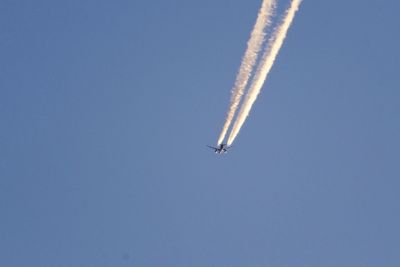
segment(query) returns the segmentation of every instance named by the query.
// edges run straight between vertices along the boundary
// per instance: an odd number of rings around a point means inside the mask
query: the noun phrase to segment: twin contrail
[[[281,47],[286,36],[288,30],[290,26],[302,0],[292,0],[291,4],[280,24],[275,30],[269,40],[266,48],[257,69],[247,94],[244,100],[227,142],[228,147],[232,144],[246,119],[263,85]],[[218,144],[222,143],[238,106],[251,74],[259,54],[265,35],[265,29],[270,23],[270,17],[273,11],[275,4],[275,0],[265,0],[260,10],[258,18],[250,39],[248,43],[248,48],[243,59],[235,84],[233,91],[232,89],[231,105],[228,112],[227,118],[222,131],[218,140]],[[254,42],[255,46],[249,46],[253,38],[253,34],[258,36]],[[261,14],[267,14],[264,20],[260,19]],[[259,22],[260,28],[256,32],[256,27]],[[260,26],[265,24],[264,28]],[[261,10],[265,7],[265,11]]]
[[[234,116],[239,104],[250,77],[265,38],[265,29],[270,25],[274,7],[275,7],[275,0],[264,0],[258,14],[258,16],[249,40],[247,44],[247,49],[243,57],[236,79],[233,89],[232,88],[231,104],[228,111],[226,120],[218,140],[218,144],[222,143],[225,138],[225,136]]]
[[[290,7],[286,12],[286,14],[280,25],[278,27],[274,32],[268,43],[268,47],[264,54],[262,61],[259,66],[247,95],[239,112],[237,119],[234,124],[232,130],[230,134],[227,142],[228,146],[233,142],[249,113],[251,108],[260,92],[269,72],[273,65],[277,55],[281,47],[286,36],[288,30],[293,20],[295,14],[299,7],[301,0],[293,0]]]

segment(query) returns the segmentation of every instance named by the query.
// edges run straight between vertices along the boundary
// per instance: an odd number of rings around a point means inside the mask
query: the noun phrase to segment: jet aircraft
[[[208,146],[208,145],[206,146],[213,149],[215,153],[219,154],[223,154],[228,152],[228,149],[231,147],[226,144],[222,144],[224,143],[220,144],[219,143],[218,147]]]

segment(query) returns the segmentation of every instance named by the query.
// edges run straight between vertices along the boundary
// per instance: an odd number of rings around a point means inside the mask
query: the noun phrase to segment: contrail
[[[275,7],[275,0],[264,0],[260,9],[258,15],[256,22],[252,31],[251,36],[247,44],[247,49],[243,57],[235,82],[234,86],[232,90],[231,103],[227,115],[225,123],[221,132],[218,140],[218,144],[222,143],[240,102],[243,92],[246,87],[251,74],[264,41],[265,35],[265,29],[270,25],[274,7]]]
[[[268,47],[264,53],[262,61],[259,66],[255,75],[253,81],[240,110],[237,119],[234,124],[231,132],[229,136],[227,144],[228,146],[232,144],[243,124],[249,113],[251,108],[257,97],[264,83],[271,68],[287,34],[287,31],[292,22],[296,12],[297,11],[302,0],[293,0],[290,7],[286,12],[286,14],[281,23],[278,27],[274,32],[268,43]]]

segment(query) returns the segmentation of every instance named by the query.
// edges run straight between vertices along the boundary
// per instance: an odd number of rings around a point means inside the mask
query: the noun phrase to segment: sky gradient
[[[113,266],[177,267],[294,266],[304,267],[337,266],[400,266],[400,164],[400,82],[398,73],[400,57],[399,15],[400,1],[383,1],[303,1],[263,89],[230,152],[224,156],[215,155],[206,145],[215,145],[226,115],[232,86],[261,2],[257,0],[96,1],[92,0],[50,1],[3,0],[0,6],[0,216],[0,266],[64,267]],[[289,6],[289,0],[278,1],[278,17]]]

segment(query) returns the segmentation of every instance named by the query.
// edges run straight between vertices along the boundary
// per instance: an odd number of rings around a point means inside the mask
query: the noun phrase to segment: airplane
[[[214,149],[214,152],[218,154],[223,154],[228,152],[228,150],[231,146],[226,145],[228,144],[222,144],[224,143],[220,144],[219,143],[218,147],[214,147],[210,146],[207,145],[207,147]]]

